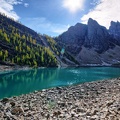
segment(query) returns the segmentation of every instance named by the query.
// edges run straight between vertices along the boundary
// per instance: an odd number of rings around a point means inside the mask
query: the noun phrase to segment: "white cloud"
[[[24,3],[24,6],[27,7],[30,5],[28,3]]]
[[[13,6],[15,5],[22,4],[23,0],[0,0],[0,12],[3,13],[9,17],[14,18],[16,20],[20,19],[19,18],[19,17],[15,11],[14,12],[14,7]]]
[[[120,21],[120,0],[100,0],[99,4],[97,4],[95,8],[89,11],[89,13],[85,15],[81,18],[82,23],[87,23],[88,19],[91,18],[92,18],[98,21],[98,23],[102,25],[107,27],[108,29],[110,25],[111,20],[112,21]]]
[[[22,4],[22,0],[3,0],[5,1],[9,4],[13,5]]]
[[[84,5],[85,0],[63,0],[63,5],[62,6],[67,9],[72,13],[76,13],[78,10],[82,10]]]
[[[89,4],[93,5],[97,5],[101,3],[99,2],[102,0],[94,0]]]
[[[36,31],[41,33],[42,34],[47,34],[52,36],[56,36],[62,33],[68,29],[69,27],[69,25],[65,25],[57,23],[53,23],[47,20],[47,19],[43,17],[40,17],[36,18],[27,18],[23,21],[25,25],[32,29]]]

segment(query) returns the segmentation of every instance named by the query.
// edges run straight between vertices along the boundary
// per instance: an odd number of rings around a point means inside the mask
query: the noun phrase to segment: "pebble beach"
[[[24,95],[12,97],[13,98],[5,98],[1,100],[0,101],[0,120],[120,120],[120,77],[115,79],[98,81],[86,83],[78,85],[71,86],[65,87],[58,87],[50,89],[48,89],[40,91],[36,91],[32,93]]]

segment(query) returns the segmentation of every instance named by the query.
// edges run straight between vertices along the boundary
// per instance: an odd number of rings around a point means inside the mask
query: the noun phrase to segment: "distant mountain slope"
[[[4,29],[9,29],[10,27],[11,24],[13,28],[14,27],[21,36],[23,35],[28,36],[32,36],[32,38],[36,40],[38,44],[39,42],[42,46],[43,44],[41,40],[40,35],[33,30],[25,26],[18,22],[14,21],[14,20],[7,17],[1,14],[0,15],[0,26],[1,24],[0,28],[1,30],[3,25]],[[9,28],[8,27],[9,24]]]
[[[56,38],[57,43],[62,46],[62,45],[65,47],[66,51],[70,52],[74,57],[81,65],[92,65],[90,64],[99,65],[110,65],[119,64],[120,62],[120,56],[118,53],[118,52],[120,48],[120,24],[119,22],[115,23],[116,22],[111,22],[111,25],[109,30],[108,30],[103,26],[99,25],[96,21],[90,18],[87,25],[81,24],[82,23],[77,23],[76,25],[69,28],[68,31],[65,32]]]

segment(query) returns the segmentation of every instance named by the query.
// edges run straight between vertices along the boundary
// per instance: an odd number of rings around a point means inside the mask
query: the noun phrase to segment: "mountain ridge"
[[[87,25],[79,23],[78,23],[74,26],[70,27],[67,31],[57,37],[56,40],[58,43],[59,45],[61,41],[62,41],[67,51],[71,52],[71,53],[79,63],[86,64],[95,64],[97,63],[99,65],[107,64],[111,65],[116,64],[120,62],[120,56],[114,56],[110,51],[111,48],[117,55],[118,49],[115,48],[120,46],[119,41],[120,43],[120,38],[119,34],[120,30],[120,23],[118,22],[111,22],[111,25],[109,29],[107,31],[106,27],[99,25],[97,21],[96,21],[91,18],[89,18],[88,23]],[[112,60],[108,61],[106,60],[111,59],[110,56],[112,57]],[[118,33],[117,38],[116,35],[117,31]],[[70,43],[71,40],[73,40],[74,41]],[[107,52],[108,50],[109,54],[109,56]],[[79,31],[82,29],[82,32]],[[91,57],[88,55],[91,54]],[[81,25],[80,26],[80,27],[77,26]],[[71,32],[72,30],[73,32],[73,33]],[[114,62],[112,62],[113,59]],[[86,55],[84,54],[87,53]],[[90,58],[93,57],[92,59]],[[92,54],[93,53],[95,54]]]

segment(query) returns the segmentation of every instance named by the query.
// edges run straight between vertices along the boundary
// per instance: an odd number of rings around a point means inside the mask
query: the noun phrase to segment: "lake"
[[[113,78],[120,77],[120,68],[110,67],[82,67],[78,68],[44,68],[28,70],[19,70],[3,72],[0,72],[0,99],[4,98],[5,97],[17,96],[23,94],[29,93],[34,91],[36,90],[40,90],[58,86],[67,86],[75,84],[79,84],[81,83],[99,80],[108,79]]]

